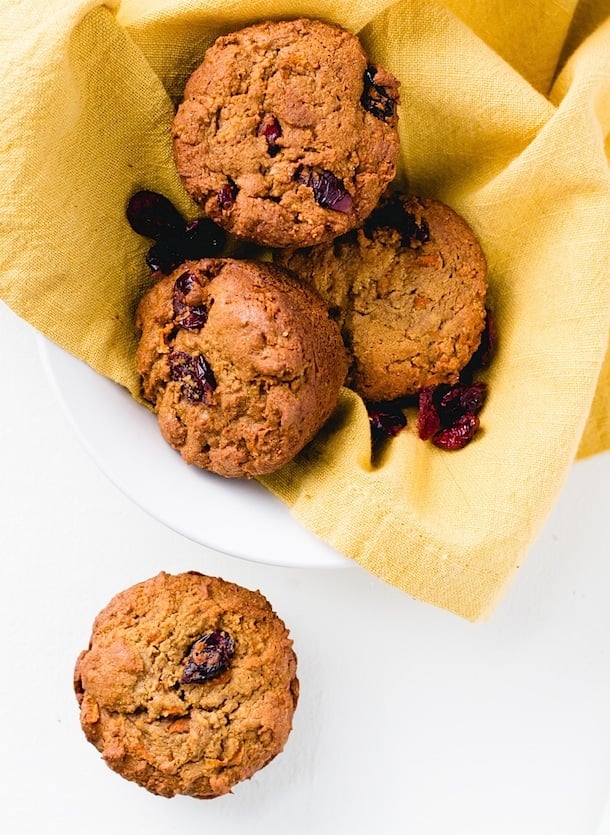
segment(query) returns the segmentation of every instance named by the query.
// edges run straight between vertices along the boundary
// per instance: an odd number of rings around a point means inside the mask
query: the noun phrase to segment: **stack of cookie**
[[[478,346],[485,325],[486,262],[474,234],[456,213],[437,201],[386,192],[396,173],[398,80],[368,60],[356,36],[312,19],[258,24],[217,40],[189,81],[173,124],[175,161],[187,190],[207,216],[189,225],[163,196],[140,191],[126,213],[134,229],[156,241],[146,258],[157,280],[138,305],[136,323],[141,335],[136,358],[144,397],[155,409],[163,436],[188,462],[226,477],[252,477],[273,472],[291,460],[315,435],[334,411],[342,384],[350,385],[369,405],[427,392],[426,432],[436,432],[435,409],[455,415],[455,391],[436,402],[430,392],[456,382]],[[230,792],[235,784],[253,775],[282,750],[289,735],[298,694],[296,659],[286,627],[259,593],[193,572],[174,576],[163,573],[117,595],[95,620],[89,648],[76,661],[75,682],[82,727],[112,769],[157,794],[210,798]],[[226,233],[272,250],[271,261],[217,257]],[[456,393],[475,410],[483,397],[480,389]]]
[[[341,386],[346,383],[368,401],[386,401],[414,394],[426,387],[454,383],[479,344],[485,320],[486,264],[476,238],[463,220],[441,203],[405,195],[384,196],[397,171],[399,82],[390,73],[370,62],[357,38],[342,29],[318,21],[302,19],[258,24],[217,39],[189,80],[173,123],[174,157],[185,188],[209,218],[232,235],[272,249],[275,264],[215,258],[186,262],[161,280],[140,303],[136,322],[142,334],[137,359],[144,395],[155,407],[163,435],[187,461],[226,476],[258,476],[281,468],[313,438],[334,410]]]

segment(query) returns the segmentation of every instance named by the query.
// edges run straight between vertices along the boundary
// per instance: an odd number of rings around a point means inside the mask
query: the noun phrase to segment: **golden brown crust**
[[[192,572],[172,576],[163,572],[116,595],[95,620],[89,649],[81,653],[75,666],[75,690],[80,707],[81,725],[89,741],[97,747],[110,768],[154,793],[168,797],[183,794],[206,799],[229,792],[236,783],[252,776],[282,750],[289,735],[298,695],[296,660],[286,627],[262,595],[226,581]],[[236,649],[227,671],[203,683],[181,684],[184,662],[194,641],[212,630],[223,630],[231,635]]]
[[[347,384],[356,390],[366,401],[387,401],[414,394],[425,387],[454,382],[478,346],[485,319],[486,275],[487,269],[484,254],[472,230],[458,214],[439,201],[405,195],[394,196],[383,202],[361,229],[329,244],[301,250],[276,252],[276,261],[318,291],[336,317],[351,355],[351,368]]]
[[[371,212],[387,184],[394,178],[398,149],[397,122],[398,81],[383,69],[373,68],[373,80],[383,87],[384,103],[390,103],[388,114],[375,116],[362,105],[367,58],[357,38],[339,27],[310,19],[261,23],[217,39],[187,83],[173,126],[174,152],[177,168],[189,193],[217,223],[239,236],[273,247],[308,245],[328,240],[353,228]],[[303,171],[330,172],[351,196],[352,209],[339,211],[320,204],[310,186],[303,184]],[[274,135],[265,132],[270,120],[276,120]],[[224,188],[231,197],[227,202],[218,198]]]
[[[188,462],[227,477],[254,476],[275,471],[293,458],[312,438],[333,412],[347,369],[347,358],[338,328],[318,295],[272,264],[226,259],[206,259],[196,262],[187,262],[171,275],[159,281],[140,302],[136,323],[142,334],[136,357],[138,371],[142,377],[144,397],[154,404],[163,436]],[[189,397],[189,385],[174,371],[186,358],[203,357],[212,372],[215,386],[198,398]],[[190,309],[205,309],[207,318],[200,328],[191,330],[181,327],[175,308],[176,287],[185,274],[193,277],[192,288],[184,298]]]

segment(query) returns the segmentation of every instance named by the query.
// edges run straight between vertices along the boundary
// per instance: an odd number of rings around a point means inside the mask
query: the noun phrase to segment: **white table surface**
[[[0,834],[43,833],[67,835],[205,833],[264,835],[326,835],[376,832],[389,835],[604,835],[610,831],[610,606],[610,454],[575,464],[544,531],[491,621],[475,625],[414,601],[358,568],[290,569],[247,563],[187,541],[146,514],[111,484],[84,450],[61,409],[41,363],[34,332],[0,304],[0,457],[0,631],[3,661],[0,689],[2,775],[0,779]],[[282,755],[229,796],[210,801],[158,798],[112,773],[81,733],[71,674],[77,653],[87,645],[93,618],[115,593],[162,570],[174,572],[197,568],[263,591],[291,629],[299,659],[301,695],[292,734]]]

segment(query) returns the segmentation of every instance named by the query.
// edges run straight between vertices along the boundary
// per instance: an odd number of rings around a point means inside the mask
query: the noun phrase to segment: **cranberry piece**
[[[364,231],[367,237],[371,239],[375,231],[380,228],[388,228],[400,231],[403,223],[403,206],[401,200],[394,194],[390,199],[378,208],[373,211],[365,221],[364,226]]]
[[[237,186],[233,181],[229,181],[218,190],[217,197],[218,203],[222,211],[229,211],[234,205],[238,190]]]
[[[146,262],[151,269],[167,275],[187,260],[197,260],[214,255],[223,248],[226,240],[226,235],[220,227],[208,218],[201,218],[190,223],[186,226],[181,234],[159,241],[151,247],[146,257]]]
[[[380,120],[386,122],[390,120],[394,117],[396,110],[396,102],[388,92],[386,88],[374,81],[378,69],[372,65],[368,65],[364,73],[363,78],[364,89],[360,101],[364,109]]]
[[[367,237],[372,238],[374,231],[379,228],[391,228],[396,230],[400,233],[403,246],[414,248],[430,241],[430,232],[428,224],[423,218],[419,220],[411,213],[405,210],[403,203],[398,195],[394,195],[378,209],[373,212],[365,222],[364,230]]]
[[[176,280],[174,284],[173,295],[174,314],[183,312],[186,306],[186,297],[190,292],[199,282],[198,276],[189,271],[184,271]]]
[[[226,239],[226,233],[220,227],[208,218],[200,218],[187,223],[169,200],[162,195],[151,191],[140,191],[133,195],[127,206],[126,215],[131,226],[137,233],[157,241],[149,250],[145,261],[152,271],[169,274],[186,260],[196,260],[210,256],[223,249]]]
[[[208,314],[207,308],[203,305],[188,307],[186,312],[175,320],[176,325],[185,330],[199,330],[207,322]]]
[[[419,394],[418,435],[423,440],[435,439],[440,433],[442,442],[436,445],[445,448],[445,430],[452,430],[458,427],[458,432],[463,432],[462,421],[467,416],[475,416],[482,409],[486,399],[488,387],[486,383],[479,381],[471,384],[440,385],[423,389]],[[478,429],[478,423],[473,433]]]
[[[177,326],[187,330],[198,330],[206,323],[208,316],[208,309],[203,305],[189,305],[185,299],[188,294],[199,281],[196,275],[188,271],[180,275],[174,284],[173,293],[173,305],[174,321]]]
[[[436,446],[444,450],[453,451],[461,449],[467,445],[473,438],[480,426],[478,415],[468,412],[460,416],[452,425],[438,431],[432,438],[432,443]]]
[[[390,402],[382,403],[367,403],[367,409],[373,440],[375,442],[382,440],[383,438],[394,437],[407,425],[407,420],[402,410],[396,405]]]
[[[197,260],[214,255],[223,249],[226,241],[226,232],[209,218],[200,218],[188,223],[179,239],[179,248],[183,256],[183,260]]]
[[[477,414],[482,409],[486,399],[488,386],[485,382],[478,381],[470,384],[457,384],[448,388],[445,392],[440,394],[438,401],[438,410],[442,424],[446,426],[452,425],[458,418],[467,413]]]
[[[182,382],[181,393],[189,403],[195,404],[208,401],[208,397],[215,389],[217,384],[211,368],[202,354],[194,356],[182,351],[174,351],[169,354],[170,379],[175,382]]]
[[[126,211],[126,217],[132,229],[140,235],[157,240],[161,240],[176,235],[184,229],[185,225],[184,219],[168,198],[158,193],[147,190],[143,190],[134,194],[129,200]]]
[[[352,210],[353,202],[352,197],[346,189],[342,181],[331,172],[327,170],[316,171],[314,168],[302,167],[296,173],[295,178],[298,182],[312,189],[314,198],[319,205],[342,213],[348,213]]]
[[[153,272],[158,272],[167,275],[183,263],[184,259],[172,240],[168,241],[159,241],[150,248],[146,256],[146,263]]]
[[[227,631],[216,630],[206,633],[199,637],[191,646],[180,681],[181,684],[201,683],[217,677],[228,669],[234,655],[235,647],[233,639]]]
[[[270,156],[274,156],[282,149],[277,145],[277,141],[282,134],[281,126],[277,118],[271,114],[265,114],[259,126],[258,131],[258,136],[264,136],[266,140],[268,148],[268,152]]]
[[[422,244],[426,243],[430,241],[430,232],[428,224],[423,217],[418,221],[414,215],[407,211],[403,211],[404,223],[402,231],[403,244],[407,245]]]
[[[429,440],[440,428],[441,422],[435,398],[436,387],[426,387],[420,391],[418,399],[418,413],[417,428],[420,439],[425,440]]]

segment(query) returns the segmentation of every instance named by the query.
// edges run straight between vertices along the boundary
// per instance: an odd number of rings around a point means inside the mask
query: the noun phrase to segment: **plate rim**
[[[134,491],[133,486],[104,456],[90,431],[86,431],[71,404],[66,387],[66,376],[62,374],[62,364],[73,372],[116,387],[117,392],[128,392],[117,383],[97,372],[84,361],[36,331],[36,342],[44,370],[62,410],[80,443],[101,472],[126,497],[147,514],[178,534],[195,543],[229,556],[250,562],[279,567],[304,569],[309,568],[329,569],[351,567],[355,563],[309,531],[292,516],[288,507],[256,480],[242,480],[224,479],[218,483],[223,493],[230,482],[237,483],[233,501],[244,511],[243,491],[248,490],[257,503],[268,503],[282,523],[283,531],[288,526],[288,532],[298,541],[291,544],[302,546],[292,550],[298,557],[284,559],[278,556],[279,541],[273,540],[274,548],[266,549],[260,537],[256,536],[250,539],[251,549],[234,544],[223,545],[222,536],[202,535],[197,529],[180,522],[175,515]],[[213,474],[191,468],[183,470],[186,466],[176,453],[176,472],[190,473],[187,478],[222,478]],[[174,453],[159,435],[161,454]],[[263,536],[269,537],[269,526]],[[217,531],[212,525],[211,533]],[[136,403],[130,396],[129,402]],[[285,541],[286,547],[292,543]]]

